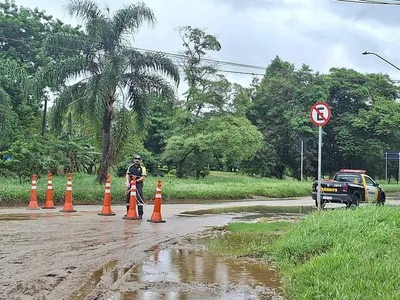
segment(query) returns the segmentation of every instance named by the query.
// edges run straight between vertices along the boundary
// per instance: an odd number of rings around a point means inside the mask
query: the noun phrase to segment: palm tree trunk
[[[113,105],[114,101],[113,97],[110,97],[107,102],[107,104],[104,112],[103,123],[102,147],[102,156],[100,168],[98,175],[98,180],[100,184],[105,184],[106,178],[111,161],[111,132],[110,134],[111,128],[111,124],[113,112]]]

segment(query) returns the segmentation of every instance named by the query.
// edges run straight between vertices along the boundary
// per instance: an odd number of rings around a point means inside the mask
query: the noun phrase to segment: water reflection
[[[192,211],[186,211],[181,213],[182,216],[186,215],[194,215],[198,216],[210,214],[237,213],[246,212],[248,213],[255,212],[262,215],[270,215],[285,214],[298,215],[307,214],[315,211],[315,208],[311,206],[276,206],[258,205],[253,206],[248,206],[226,207],[222,207],[202,210]]]
[[[268,295],[261,299],[272,299],[273,294],[276,299],[284,299],[277,294],[280,290],[280,283],[277,273],[264,264],[258,264],[232,259],[225,259],[215,256],[204,248],[179,248],[164,250],[159,250],[155,246],[152,258],[144,263],[129,279],[133,289],[138,289],[131,292],[125,292],[121,294],[121,300],[136,299],[146,300],[155,299],[183,299],[234,299],[260,299],[261,294]]]

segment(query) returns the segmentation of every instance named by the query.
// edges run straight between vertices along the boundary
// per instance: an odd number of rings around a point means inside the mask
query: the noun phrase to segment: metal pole
[[[303,180],[303,147],[304,149],[303,139],[301,139],[301,183]]]
[[[397,184],[399,184],[400,178],[400,152],[398,153],[399,157],[399,162],[398,175]]]
[[[322,147],[322,126],[319,126],[319,131],[318,150],[318,183],[317,198],[318,210],[322,209],[321,208],[321,165]]]
[[[361,54],[366,55],[374,55],[376,56],[387,63],[395,68],[400,71],[400,68],[386,59],[376,53],[372,52],[369,52],[365,51],[365,52]]]
[[[385,152],[385,156],[386,170],[385,175],[386,173],[386,181],[388,181],[388,161],[387,152]]]

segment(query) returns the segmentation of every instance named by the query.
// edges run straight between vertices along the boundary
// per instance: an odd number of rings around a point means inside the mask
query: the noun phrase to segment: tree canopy
[[[276,56],[265,69],[265,75],[249,77],[250,85],[244,86],[229,81],[220,62],[213,60],[213,55],[224,49],[217,37],[203,29],[185,25],[177,29],[182,42],[180,54],[172,56],[166,53],[140,50],[134,47],[134,37],[144,24],[156,25],[156,17],[151,9],[141,2],[125,6],[114,12],[107,9],[101,10],[95,2],[87,0],[71,0],[67,7],[68,14],[81,22],[81,26],[73,27],[53,18],[38,8],[19,7],[8,0],[0,4],[0,176],[17,176],[22,181],[33,173],[82,172],[97,175],[98,182],[103,183],[106,175],[110,170],[122,175],[134,152],[142,155],[152,174],[162,175],[168,172],[177,176],[201,178],[213,170],[240,172],[254,176],[282,178],[289,176],[301,180],[300,141],[304,144],[304,178],[317,176],[318,128],[310,121],[310,110],[313,104],[320,101],[328,103],[332,112],[331,120],[323,128],[323,172],[329,176],[340,168],[363,168],[376,177],[383,177],[385,173],[383,154],[386,149],[397,149],[400,142],[400,121],[399,88],[386,74],[364,74],[352,69],[332,67],[328,73],[322,74],[305,65],[298,67]],[[187,82],[187,88],[180,97],[176,92],[180,81]],[[397,177],[396,165],[389,164],[389,173]]]

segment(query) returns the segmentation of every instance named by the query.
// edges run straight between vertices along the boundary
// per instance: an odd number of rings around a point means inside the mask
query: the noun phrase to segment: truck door
[[[375,182],[369,177],[367,176],[365,176],[366,190],[366,201],[376,201],[378,196],[378,189]]]

